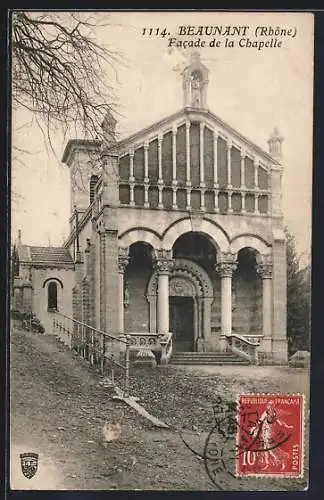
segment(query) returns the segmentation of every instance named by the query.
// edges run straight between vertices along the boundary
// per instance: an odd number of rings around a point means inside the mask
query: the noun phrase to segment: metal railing
[[[114,387],[118,386],[123,392],[124,396],[127,396],[129,392],[130,358],[130,336],[125,334],[120,338],[95,328],[61,313],[55,312],[53,320],[53,332],[58,338],[63,343],[70,349],[78,353],[84,359],[89,362],[89,365],[98,371],[101,377],[105,379],[107,383]]]

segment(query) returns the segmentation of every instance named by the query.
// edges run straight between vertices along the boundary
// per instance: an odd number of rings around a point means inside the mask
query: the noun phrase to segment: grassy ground
[[[88,364],[58,344],[54,338],[26,332],[14,331],[11,337],[11,479],[13,488],[40,489],[202,490],[215,490],[221,488],[229,490],[280,490],[303,489],[306,484],[304,480],[232,477],[229,462],[228,469],[217,474],[214,483],[208,478],[201,455],[207,435],[214,423],[213,405],[219,395],[223,402],[231,402],[242,392],[308,392],[308,375],[306,370],[271,367],[198,367],[131,368],[131,394],[139,397],[142,405],[151,413],[170,425],[170,430],[158,429],[123,403],[112,399],[112,392],[100,384],[98,374],[89,369]],[[19,452],[36,451],[40,456],[39,471],[32,480],[25,479],[20,470]],[[104,445],[102,436],[104,425],[120,423],[122,433],[113,441]],[[224,445],[220,437],[219,446]]]

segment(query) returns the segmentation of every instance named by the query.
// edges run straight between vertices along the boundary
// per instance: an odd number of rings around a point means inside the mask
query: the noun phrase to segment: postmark
[[[240,476],[270,476],[293,477],[299,478],[303,476],[303,468],[304,444],[303,440],[304,412],[304,395],[296,394],[245,394],[239,396],[237,408],[236,463],[235,475]]]

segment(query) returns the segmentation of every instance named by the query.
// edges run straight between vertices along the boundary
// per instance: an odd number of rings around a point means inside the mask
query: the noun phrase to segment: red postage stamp
[[[239,396],[238,407],[236,476],[271,476],[301,477],[303,473],[303,461],[304,453],[303,449],[304,401],[303,395],[275,394],[247,394]]]

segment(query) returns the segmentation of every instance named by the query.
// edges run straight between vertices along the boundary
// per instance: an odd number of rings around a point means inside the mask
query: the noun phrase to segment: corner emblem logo
[[[38,454],[36,453],[23,453],[21,454],[20,455],[21,465],[21,469],[23,474],[26,478],[31,479],[36,473],[38,469]]]

